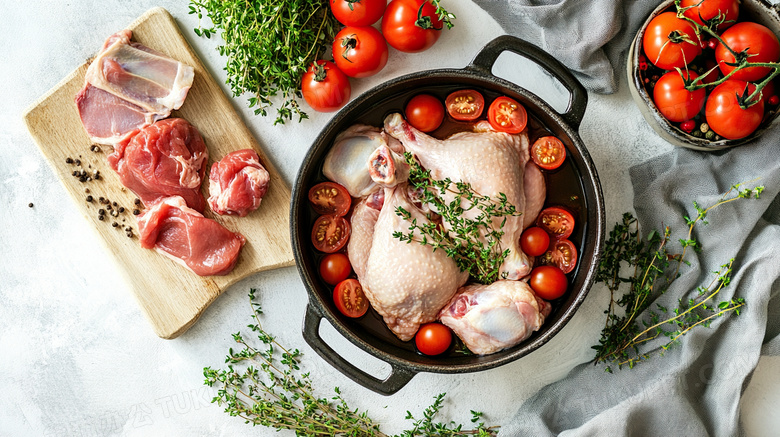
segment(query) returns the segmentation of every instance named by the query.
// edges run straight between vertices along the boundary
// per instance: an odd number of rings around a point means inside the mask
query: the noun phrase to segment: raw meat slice
[[[144,128],[130,138],[126,139],[115,146],[114,151],[108,158],[108,162],[119,175],[123,185],[132,190],[148,208],[162,198],[170,196],[181,196],[191,208],[203,213],[205,206],[205,200],[200,190],[205,171],[205,164],[208,158],[208,150],[198,130],[183,119],[175,118],[160,121]]]
[[[94,143],[115,145],[130,135],[136,130],[153,123],[161,118],[154,114],[147,113],[140,107],[89,84],[88,84],[76,95],[76,103],[83,126]]]
[[[522,281],[501,280],[489,285],[470,285],[463,287],[441,311],[439,315],[441,322],[452,329],[463,341],[470,350],[476,354],[490,354],[516,345],[526,339],[543,324],[551,309],[550,304],[537,297],[528,284]]]
[[[127,138],[130,133],[169,116],[172,110],[181,107],[193,82],[194,74],[193,68],[142,45],[130,41],[133,32],[124,29],[109,37],[98,55],[87,70],[84,88],[76,95],[76,103],[82,123],[91,140],[98,143],[114,145]]]
[[[138,222],[141,246],[148,249],[153,248],[187,267],[199,276],[226,275],[234,268],[246,239],[240,234],[231,232],[215,221],[207,218],[187,206],[183,198],[176,196],[163,199],[139,217]]]
[[[86,74],[86,82],[139,106],[148,112],[168,116],[172,110],[181,107],[192,84],[194,77],[194,69],[161,53],[155,51],[138,43],[131,42],[132,32],[128,30],[122,30],[109,37],[101,51],[90,65]]]
[[[221,215],[228,214],[244,217],[250,212],[256,210],[259,206],[263,197],[267,193],[270,176],[268,172],[261,164],[257,153],[251,149],[244,149],[229,153],[219,161],[212,165],[209,175],[209,205],[213,211]]]

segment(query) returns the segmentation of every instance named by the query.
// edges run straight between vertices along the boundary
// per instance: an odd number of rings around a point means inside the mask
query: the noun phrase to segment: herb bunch
[[[235,97],[250,93],[249,106],[255,113],[265,116],[273,104],[272,99],[278,96],[282,98],[274,125],[297,116],[299,121],[309,117],[301,109],[297,99],[301,98],[300,85],[303,74],[312,62],[324,56],[340,26],[331,12],[327,0],[260,0],[248,2],[243,0],[190,0],[189,14],[196,14],[201,21],[205,13],[212,21],[212,27],[199,27],[194,30],[197,35],[209,38],[220,32],[224,44],[218,47],[220,55],[227,56],[227,63],[224,69],[227,73],[227,81]]]
[[[366,413],[350,408],[339,389],[335,388],[335,395],[331,399],[316,396],[309,373],[301,373],[300,362],[301,353],[298,349],[290,350],[280,344],[261,327],[260,317],[262,310],[260,304],[255,301],[255,289],[251,289],[249,294],[253,323],[247,325],[260,343],[247,341],[240,332],[233,335],[233,340],[243,348],[239,352],[230,348],[226,358],[227,368],[214,370],[210,367],[204,367],[205,385],[217,388],[217,394],[211,401],[225,407],[225,413],[244,419],[247,424],[266,426],[279,430],[285,429],[294,431],[298,436],[366,436],[387,437]],[[497,436],[497,427],[488,427],[481,421],[481,414],[472,410],[472,421],[477,428],[466,430],[452,422],[448,424],[433,421],[442,406],[444,394],[439,394],[433,404],[425,410],[421,419],[417,419],[408,411],[405,419],[414,421],[411,429],[403,432],[399,437],[435,436],[450,437],[475,435],[482,437]]]
[[[709,284],[698,287],[693,298],[679,299],[677,308],[670,309],[658,304],[652,309],[652,302],[668,290],[673,281],[680,276],[680,268],[682,264],[690,265],[685,256],[689,248],[699,253],[703,248],[693,235],[696,224],[707,224],[707,214],[716,207],[740,199],[758,198],[764,187],[742,188],[742,184],[735,184],[714,204],[704,209],[696,202],[692,202],[697,213],[694,218],[684,217],[688,226],[687,235],[678,240],[682,251],[676,252],[670,249],[671,229],[667,226],[662,231],[652,230],[643,239],[637,220],[629,213],[624,214],[621,222],[617,223],[608,238],[596,275],[596,282],[604,283],[610,291],[610,303],[606,312],[606,322],[598,345],[593,347],[596,351],[594,365],[602,362],[616,365],[620,369],[625,365],[631,368],[638,363],[649,358],[656,350],[644,350],[644,344],[662,336],[668,339],[661,349],[661,353],[673,346],[681,336],[698,326],[708,327],[715,318],[733,313],[737,316],[746,304],[744,298],[736,297],[715,304],[718,293],[731,282],[733,258],[719,267]],[[629,290],[618,298],[617,294],[622,284],[627,284]],[[604,370],[612,373],[612,368],[609,364]],[[631,275],[625,276],[627,270]]]
[[[409,232],[394,231],[393,237],[408,243],[415,242],[432,247],[433,251],[441,249],[454,260],[461,271],[467,271],[474,280],[483,284],[490,284],[500,279],[499,268],[509,253],[509,249],[502,249],[500,241],[504,233],[502,229],[508,216],[518,216],[522,214],[507,200],[505,193],[499,193],[496,199],[478,194],[468,183],[460,181],[454,182],[448,178],[443,180],[436,180],[432,178],[429,170],[425,170],[408,151],[404,156],[410,167],[409,183],[418,192],[418,200],[424,205],[430,205],[443,220],[434,220],[430,213],[423,224],[413,217],[410,212],[398,206],[395,213],[410,223]],[[468,218],[463,214],[472,210],[479,211],[475,218]],[[448,202],[444,199],[443,193],[452,195],[452,200]],[[497,226],[493,219],[504,218]],[[449,229],[443,226],[442,222],[447,222]]]

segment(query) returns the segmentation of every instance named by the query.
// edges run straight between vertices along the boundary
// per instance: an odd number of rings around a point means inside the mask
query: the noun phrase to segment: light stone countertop
[[[597,342],[609,296],[604,287],[594,287],[576,316],[553,340],[529,356],[496,369],[472,374],[419,374],[395,396],[385,397],[361,387],[325,363],[302,339],[301,329],[307,294],[294,267],[254,275],[233,286],[208,309],[195,326],[176,340],[157,339],[101,241],[82,217],[27,132],[21,116],[27,107],[98,50],[105,38],[156,5],[170,10],[189,41],[218,82],[224,83],[223,60],[216,51],[218,39],[199,39],[191,30],[198,21],[188,13],[188,1],[41,1],[4,3],[0,42],[4,67],[0,72],[0,90],[4,103],[0,109],[0,248],[0,372],[6,381],[0,400],[0,435],[92,436],[97,435],[277,435],[267,428],[251,428],[210,402],[214,392],[203,385],[202,367],[221,367],[233,334],[250,323],[247,291],[256,287],[266,314],[263,325],[284,344],[303,350],[305,367],[312,372],[318,395],[329,396],[336,385],[353,408],[368,411],[388,434],[402,431],[409,424],[402,420],[407,409],[419,416],[438,393],[447,392],[441,418],[469,424],[470,410],[482,411],[489,423],[501,424],[511,417],[521,402],[543,386],[564,376],[575,365],[593,358],[590,346]],[[612,96],[592,94],[580,133],[599,171],[606,202],[608,228],[633,206],[628,167],[672,149],[645,124],[622,79],[620,91]],[[491,18],[471,2],[463,1],[446,5],[460,18],[430,51],[412,55],[391,51],[389,64],[378,76],[352,82],[354,96],[396,76],[423,69],[465,66],[485,43],[504,32]],[[243,98],[234,98],[233,103],[288,184],[292,184],[305,152],[331,115],[309,112],[311,120],[273,127],[273,119],[254,116]],[[742,416],[748,436],[770,436],[780,429],[780,358],[762,358],[742,401]],[[503,55],[495,70],[554,102],[565,102],[544,74],[532,69],[516,55]],[[389,367],[361,351],[330,329],[324,335],[335,348],[359,366],[379,376]]]

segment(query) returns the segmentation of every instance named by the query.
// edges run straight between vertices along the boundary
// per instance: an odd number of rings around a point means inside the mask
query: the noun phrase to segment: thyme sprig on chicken
[[[460,181],[454,182],[448,178],[443,180],[437,180],[431,177],[430,171],[423,168],[410,153],[405,153],[406,162],[410,165],[409,183],[416,191],[421,204],[430,206],[442,220],[438,220],[433,214],[428,214],[428,222],[422,223],[412,217],[411,213],[400,207],[396,208],[396,214],[410,223],[408,232],[394,231],[393,237],[409,243],[414,242],[432,247],[433,251],[442,250],[455,261],[461,271],[467,271],[474,280],[483,284],[490,284],[500,279],[499,268],[509,253],[509,249],[502,249],[500,241],[504,233],[502,229],[508,216],[518,216],[522,214],[507,199],[505,194],[499,193],[496,199],[479,194],[467,183]],[[463,214],[473,210],[480,211],[474,218],[468,218]],[[444,192],[452,195],[452,200],[448,202],[443,197]],[[504,217],[499,226],[494,223],[494,219]],[[448,223],[448,228],[444,228],[443,222]]]
[[[260,304],[255,301],[255,290],[251,289],[249,294],[253,323],[248,325],[257,341],[247,341],[240,332],[233,335],[233,340],[243,348],[238,351],[230,349],[226,358],[227,368],[219,370],[204,367],[205,385],[217,388],[217,394],[211,401],[225,407],[225,413],[241,418],[248,424],[265,426],[280,430],[285,429],[294,431],[298,436],[328,437],[333,436],[365,436],[388,437],[366,413],[350,408],[338,388],[330,399],[317,396],[309,373],[302,373],[300,369],[300,351],[287,349],[261,327],[260,317],[262,310]],[[434,403],[425,410],[422,419],[417,419],[407,410],[406,419],[413,421],[412,428],[403,432],[398,437],[440,436],[445,437],[472,436],[488,437],[497,435],[497,427],[488,427],[481,420],[482,413],[471,411],[472,421],[477,428],[465,430],[461,424],[436,422],[435,418],[443,404],[444,393],[435,397]]]
[[[685,258],[688,248],[700,253],[702,247],[693,234],[697,223],[705,224],[708,213],[719,206],[740,199],[758,198],[765,187],[742,188],[742,184],[735,184],[712,206],[704,208],[694,201],[693,205],[697,213],[694,218],[684,217],[688,227],[687,236],[678,240],[681,247],[680,253],[670,250],[671,230],[667,225],[662,232],[653,230],[643,239],[637,220],[629,213],[624,214],[621,222],[616,224],[607,241],[597,271],[596,282],[604,283],[610,291],[610,302],[603,331],[598,345],[593,347],[596,351],[594,363],[609,363],[605,371],[612,372],[612,365],[632,367],[638,363],[651,357],[653,353],[667,351],[684,335],[698,326],[709,326],[714,319],[731,313],[738,315],[747,302],[741,297],[733,297],[715,304],[717,296],[730,282],[733,271],[733,258],[722,265],[708,284],[698,287],[692,297],[680,297],[678,307],[670,309],[658,304],[652,309],[654,300],[667,291],[674,280],[679,277],[681,264],[690,265]],[[647,350],[643,345],[660,337],[668,337],[667,341],[658,349]],[[623,283],[628,285],[628,291],[618,298],[617,294]]]

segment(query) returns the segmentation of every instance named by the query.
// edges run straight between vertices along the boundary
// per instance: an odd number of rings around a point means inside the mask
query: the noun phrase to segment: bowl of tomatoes
[[[393,79],[358,96],[334,116],[319,134],[304,158],[293,186],[290,216],[291,241],[298,271],[309,296],[303,329],[303,338],[324,360],[363,386],[382,394],[391,394],[399,390],[419,372],[458,373],[481,371],[514,361],[536,350],[561,331],[584,300],[593,282],[604,238],[604,204],[597,172],[578,131],[587,103],[587,93],[577,79],[555,59],[537,47],[514,37],[502,36],[487,44],[466,68],[422,71]],[[408,123],[440,140],[473,127],[475,123],[488,122],[495,128],[509,132],[518,124],[527,125],[529,142],[537,147],[541,165],[547,188],[545,204],[535,224],[544,236],[523,238],[524,251],[543,253],[552,248],[563,258],[546,261],[570,263],[553,268],[557,281],[566,285],[563,295],[550,290],[551,312],[539,329],[515,346],[484,355],[464,352],[440,322],[423,325],[411,341],[402,341],[391,332],[380,315],[366,303],[359,290],[360,284],[345,255],[352,235],[350,222],[358,199],[327,177],[327,159],[338,147],[340,135],[356,125],[381,126],[388,114],[403,113]],[[571,94],[570,106],[560,113],[533,93],[492,74],[493,64],[503,51],[511,51],[534,61],[555,76]],[[360,348],[390,365],[390,375],[383,379],[367,373],[335,351],[319,334],[324,319],[344,337]],[[538,278],[529,281],[550,282],[550,274],[543,268]]]
[[[630,91],[645,119],[660,136],[675,145],[705,151],[716,151],[748,143],[757,138],[777,121],[780,103],[780,18],[776,7],[763,0],[668,0],[661,3],[649,16],[637,33],[631,45],[627,60],[627,70]]]

